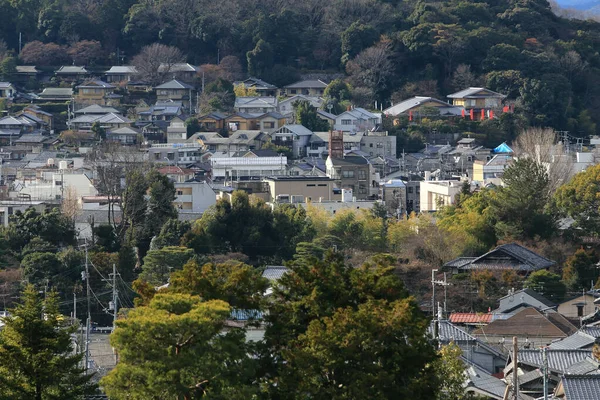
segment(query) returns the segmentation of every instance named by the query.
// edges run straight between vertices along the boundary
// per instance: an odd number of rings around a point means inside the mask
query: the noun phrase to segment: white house
[[[460,194],[462,187],[462,182],[458,181],[426,181],[420,181],[420,211],[436,211],[442,206],[453,205],[455,203],[456,196]]]
[[[318,108],[322,105],[323,99],[319,97],[311,96],[299,95],[295,95],[279,102],[278,107],[278,112],[287,117],[288,115],[293,113],[293,104],[298,101],[306,101],[310,103],[313,107]]]
[[[243,113],[254,114],[262,114],[277,111],[277,107],[278,101],[276,97],[236,97],[235,101],[234,106],[235,111]]]
[[[377,126],[380,122],[380,117],[362,108],[354,108],[354,109],[346,111],[338,115],[335,120],[334,129],[335,130],[346,132],[355,132],[371,130]]]
[[[207,210],[210,206],[216,204],[216,194],[211,186],[205,182],[175,182],[176,198],[173,203],[180,213],[202,213]]]
[[[282,155],[273,157],[229,157],[227,156],[221,157],[216,154],[210,158],[210,163],[212,167],[212,174],[213,180],[225,179],[224,180],[273,176],[286,175],[287,157]]]
[[[95,196],[99,193],[90,180],[85,174],[66,172],[54,172],[46,174],[40,179],[33,181],[27,181],[17,184],[22,188],[18,193],[19,197],[26,197],[34,201],[40,201],[59,200],[65,197],[69,193],[73,194],[78,198],[85,196]]]
[[[8,82],[0,82],[0,98],[12,98],[16,93],[16,91],[12,84]]]
[[[310,143],[310,139],[313,134],[314,133],[302,125],[294,124],[287,124],[271,134],[272,143],[273,143],[279,146],[284,146],[290,148],[294,157],[298,158],[306,155],[306,150]]]
[[[185,121],[178,116],[172,119],[169,124],[167,128],[167,143],[184,143],[187,139],[187,129],[185,126]]]

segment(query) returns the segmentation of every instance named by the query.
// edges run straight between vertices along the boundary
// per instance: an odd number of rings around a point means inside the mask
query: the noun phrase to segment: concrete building
[[[504,154],[496,154],[488,161],[475,160],[473,164],[473,173],[472,180],[482,185],[492,183],[499,186],[502,182],[501,179],[505,169],[509,164],[512,159],[512,155]]]
[[[201,161],[202,149],[202,145],[195,143],[172,143],[170,144],[153,144],[148,150],[148,158],[150,162],[166,163],[180,165],[186,165],[195,163]]]
[[[420,211],[425,211],[426,212],[439,210],[440,206],[445,206],[455,204],[456,196],[460,194],[462,186],[461,181],[426,181],[420,181]]]
[[[85,174],[73,173],[66,171],[64,173],[60,172],[51,172],[43,173],[41,178],[34,181],[26,181],[15,184],[15,188],[21,189],[11,194],[20,198],[27,198],[33,201],[50,201],[59,200],[65,197],[69,192],[78,198],[84,196],[95,196],[99,193],[90,180]]]
[[[327,176],[334,180],[338,189],[351,189],[355,197],[360,200],[366,199],[370,196],[371,188],[371,166],[366,158],[358,156],[347,156],[343,158],[334,158],[329,156],[326,161],[326,166]]]
[[[287,157],[282,155],[275,157],[227,157],[229,156],[220,157],[213,155],[210,159],[210,163],[212,167],[212,176],[213,180],[234,180],[253,178],[260,178],[270,176],[286,175]]]
[[[173,203],[180,213],[203,213],[212,205],[216,204],[216,195],[212,187],[207,182],[175,182],[176,198]]]
[[[328,177],[306,176],[278,176],[265,178],[264,181],[267,185],[266,189],[269,191],[268,202],[285,203],[300,203],[310,201],[316,202],[321,201],[336,201],[341,199],[341,194],[338,190],[334,194],[334,180]]]
[[[407,214],[406,193],[407,186],[401,179],[393,179],[381,184],[380,187],[381,198],[383,199],[388,214],[398,217]]]

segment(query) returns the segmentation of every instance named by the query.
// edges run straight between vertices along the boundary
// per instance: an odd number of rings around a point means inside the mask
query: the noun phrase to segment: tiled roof
[[[548,366],[551,370],[563,373],[571,366],[584,360],[592,354],[591,350],[569,350],[547,349],[546,354],[547,354]],[[519,363],[525,364],[536,367],[540,367],[543,365],[542,352],[539,350],[519,350],[518,357]]]
[[[600,326],[583,326],[581,329],[581,331],[595,338],[600,338]]]
[[[73,89],[71,88],[45,88],[40,94],[40,96],[44,97],[59,96],[72,96],[73,94]]]
[[[557,306],[556,304],[546,298],[532,289],[530,288],[527,288],[512,292],[498,300],[503,300],[511,297],[520,299],[527,303],[527,297],[530,297],[545,306],[549,308]]]
[[[455,259],[446,263],[444,266],[453,267],[461,267],[467,264],[476,259],[476,257],[459,257]]]
[[[263,315],[262,311],[256,310],[248,310],[236,309],[232,309],[230,316],[230,319],[240,321],[244,321],[252,319],[256,320],[257,319],[262,319]]]
[[[92,80],[84,82],[76,88],[95,88],[99,87],[108,89],[113,88],[114,88],[114,86],[108,83],[101,80]]]
[[[563,387],[566,400],[598,400],[600,397],[600,375],[568,375],[562,377],[561,383]]]
[[[334,166],[338,166],[363,165],[367,165],[370,163],[365,158],[358,156],[347,156],[349,157],[339,158],[331,158],[331,161]]]
[[[498,246],[493,250],[467,263],[458,266],[459,269],[468,270],[478,269],[501,270],[508,269],[531,272],[552,266],[556,263],[516,243],[511,243]],[[446,267],[458,267],[452,264],[457,260],[453,260],[443,266]]]
[[[237,81],[232,84],[237,85],[243,84],[247,87],[255,87],[261,89],[277,89],[277,87],[262,80],[257,78],[251,77],[243,81]]]
[[[458,342],[459,341],[463,342],[466,341],[477,341],[477,339],[462,329],[461,329],[450,322],[445,320],[439,320],[438,323],[438,339],[443,343],[448,343],[452,341]],[[433,336],[434,332],[434,321],[431,321],[430,325],[428,329],[428,333]]]
[[[58,74],[87,74],[88,72],[84,67],[80,66],[62,66],[55,72]]]
[[[136,67],[134,66],[112,66],[112,67],[104,73],[109,74],[133,74],[137,73]]]
[[[579,331],[568,337],[557,342],[552,343],[549,347],[556,349],[580,349],[592,346],[595,342],[596,338],[585,333],[581,331]]]
[[[176,63],[171,65],[165,64],[161,64],[158,69],[159,72],[166,72],[170,73],[183,72],[196,72],[197,68],[193,66],[188,63]]]
[[[267,279],[270,281],[278,281],[287,271],[288,273],[288,268],[284,266],[267,266],[263,272],[262,277]]]
[[[91,105],[75,111],[76,114],[99,114],[114,113],[118,113],[119,111],[114,108],[101,106],[101,105],[94,104],[92,105]]]
[[[314,133],[307,128],[302,125],[298,124],[286,124],[280,128],[275,132],[272,134],[283,134],[290,133],[295,134],[301,136],[312,136],[313,134]]]
[[[489,313],[488,314],[474,313],[452,313],[449,318],[450,322],[455,323],[453,324],[460,323],[467,323],[486,324],[491,322],[493,315]]]
[[[283,87],[287,89],[308,88],[324,89],[328,86],[327,85],[326,83],[320,80],[303,80]]]
[[[35,66],[17,66],[16,69],[17,69],[17,73],[37,73],[39,72],[36,68]]]
[[[423,104],[431,102],[438,104],[440,109],[440,113],[449,113],[455,115],[461,115],[462,108],[460,107],[453,106],[441,100],[431,97],[415,96],[415,97],[405,100],[390,107],[382,111],[384,115],[388,115],[397,116]]]
[[[476,98],[495,97],[499,97],[503,98],[507,96],[504,95],[485,88],[479,87],[470,87],[468,88],[451,94],[446,97],[451,98],[455,98],[459,99],[466,98]],[[486,92],[488,95],[478,94],[481,92]]]
[[[484,327],[478,329],[473,332],[474,335],[516,336],[521,336],[525,337],[532,336],[548,338],[557,338],[566,337],[576,331],[576,328],[566,320],[557,321],[554,316],[548,317],[550,313],[543,314],[532,306],[524,309],[507,319],[497,319]]]
[[[565,372],[566,374],[571,375],[594,374],[600,373],[599,369],[600,365],[593,357],[587,357],[581,361],[570,366]]]
[[[169,81],[157,86],[156,89],[186,89],[190,90],[194,88],[193,87],[183,82],[174,79],[174,80]]]

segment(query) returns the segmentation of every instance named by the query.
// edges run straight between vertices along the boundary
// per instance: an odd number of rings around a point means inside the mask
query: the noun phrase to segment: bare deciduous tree
[[[475,81],[475,77],[471,70],[470,65],[463,64],[459,64],[453,74],[451,83],[453,88],[456,90],[461,90],[473,86]]]
[[[354,86],[361,87],[365,87],[375,91],[383,89],[387,86],[387,82],[393,70],[393,66],[390,58],[390,54],[392,47],[391,41],[387,40],[382,40],[377,44],[362,51],[352,60],[347,63],[347,71],[350,75],[350,79]]]
[[[64,215],[74,222],[75,218],[80,211],[78,194],[76,189],[71,186],[67,186],[64,192],[61,204],[61,210]]]
[[[136,68],[141,79],[146,80],[150,83],[155,84],[162,83],[169,74],[173,66],[178,63],[183,62],[184,58],[183,54],[178,48],[157,43],[143,47],[140,53],[133,58],[132,63]]]
[[[560,186],[568,181],[574,175],[573,160],[570,154],[565,154],[562,144],[556,142],[556,134],[554,130],[550,128],[543,128],[533,127],[525,130],[519,135],[513,144],[513,150],[516,157],[530,157],[546,167],[549,180],[549,188],[550,194],[554,193]]]

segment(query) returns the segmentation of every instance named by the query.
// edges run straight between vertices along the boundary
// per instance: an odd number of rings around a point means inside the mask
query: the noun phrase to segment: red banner
[[[473,120],[474,120],[474,111],[472,108],[469,112],[470,116],[470,119]]]

